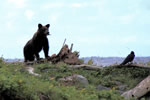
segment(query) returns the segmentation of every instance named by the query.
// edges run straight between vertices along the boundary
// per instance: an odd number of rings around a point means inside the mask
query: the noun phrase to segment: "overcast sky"
[[[66,43],[70,46],[72,42],[74,45],[73,50],[76,50],[80,52],[80,57],[93,56],[98,56],[103,57],[114,56],[123,57],[129,54],[131,50],[135,51],[135,56],[150,56],[150,0],[0,0],[0,14],[1,12],[0,21],[0,56],[3,56],[5,58],[23,58],[23,48],[27,41],[32,38],[33,34],[36,32],[39,23],[44,25],[49,24],[51,25],[49,30],[51,34],[49,37],[48,35],[50,48],[49,55],[55,53],[57,54],[61,47],[65,38],[67,39]],[[39,54],[43,57],[43,51]]]

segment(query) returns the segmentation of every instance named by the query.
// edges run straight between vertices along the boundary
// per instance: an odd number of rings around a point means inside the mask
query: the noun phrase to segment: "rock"
[[[128,86],[118,81],[115,81],[115,83],[117,86],[117,90],[120,91],[125,91],[127,87]]]
[[[26,67],[26,70],[31,74],[35,76],[41,76],[37,73],[34,73],[34,68],[30,67]]]
[[[102,85],[98,85],[96,88],[96,89],[101,91],[104,90],[109,90],[111,89]]]
[[[50,100],[50,98],[46,96],[42,93],[40,93],[39,98],[40,96],[40,100]]]
[[[119,85],[118,88],[120,91],[125,91],[127,87],[127,85],[123,84],[121,85]]]
[[[68,83],[71,84],[71,85],[75,83],[75,84],[79,84],[83,87],[87,87],[88,85],[89,84],[87,79],[81,75],[75,75],[77,74],[63,78],[57,79],[60,81],[64,83]]]
[[[100,91],[105,90],[110,90],[110,88],[104,86],[100,84],[101,85],[99,85],[95,88]],[[121,90],[115,90],[121,95],[123,93],[125,92]]]
[[[74,79],[78,81],[82,84],[86,86],[88,85],[88,80],[84,77],[81,75],[76,75],[75,74]]]

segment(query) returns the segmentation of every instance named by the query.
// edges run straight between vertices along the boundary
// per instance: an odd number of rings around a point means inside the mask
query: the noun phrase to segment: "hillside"
[[[126,100],[120,95],[124,92],[135,87],[135,86],[150,74],[150,70],[148,69],[129,66],[131,67],[122,67],[124,66],[116,67],[104,67],[97,70],[91,70],[83,68],[73,68],[68,65],[61,63],[55,65],[48,63],[31,65],[29,66],[24,65],[22,62],[6,63],[1,60],[0,63],[0,99],[3,100]],[[34,69],[34,74],[28,72],[29,67]],[[129,100],[133,100],[135,99],[131,99]]]

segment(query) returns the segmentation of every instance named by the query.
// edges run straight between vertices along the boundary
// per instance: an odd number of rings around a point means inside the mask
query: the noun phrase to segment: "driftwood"
[[[67,64],[73,65],[77,65],[81,64],[80,60],[79,59],[79,53],[77,52],[72,52],[73,44],[71,44],[70,50],[67,44],[65,44],[66,39],[65,39],[62,47],[60,51],[57,55],[54,55],[48,58],[48,61],[50,61],[54,64],[58,63],[59,62],[63,62]]]
[[[91,65],[87,65],[83,64],[84,65],[73,65],[67,66],[71,68],[78,69],[82,68],[88,70],[99,70],[104,68],[100,66]]]
[[[147,94],[150,90],[150,75],[142,81],[134,88],[130,90],[123,93],[122,96],[126,98],[136,98],[137,99]]]

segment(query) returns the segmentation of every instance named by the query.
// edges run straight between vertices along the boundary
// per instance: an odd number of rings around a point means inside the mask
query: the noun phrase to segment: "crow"
[[[133,61],[135,57],[134,51],[131,51],[131,52],[120,65],[124,65],[128,63]]]

